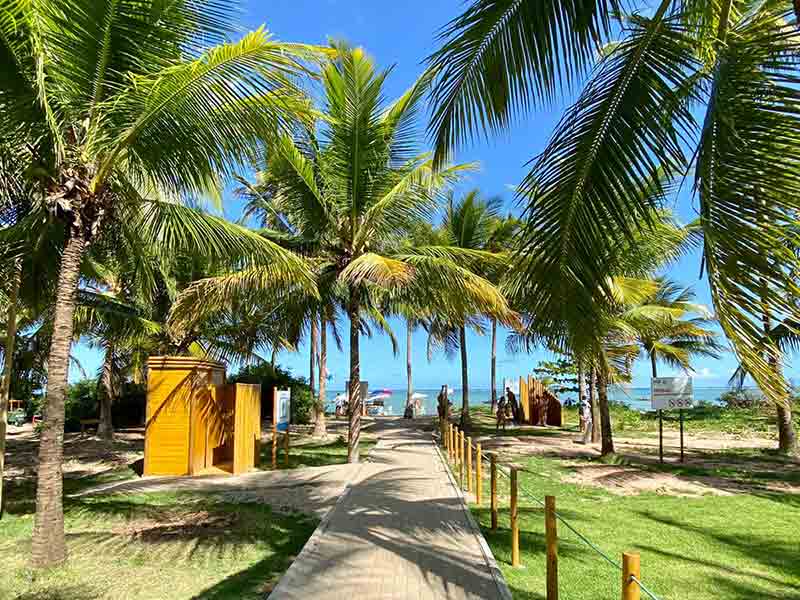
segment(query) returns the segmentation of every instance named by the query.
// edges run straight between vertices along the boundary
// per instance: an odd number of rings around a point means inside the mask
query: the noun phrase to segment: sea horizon
[[[614,385],[609,387],[609,399],[614,402],[620,402],[636,410],[643,411],[650,411],[650,387],[643,387]],[[384,399],[384,407],[387,415],[402,415],[405,407],[407,387],[395,388],[388,386],[370,385],[370,394],[387,390],[390,396]],[[718,403],[722,394],[730,390],[730,386],[694,386],[694,402],[699,403]],[[431,388],[422,387],[413,389],[413,393],[425,395],[421,402],[422,414],[427,415],[436,414],[436,401],[440,388]],[[472,407],[491,404],[489,388],[470,387],[470,397],[469,402]],[[330,389],[326,392],[328,408],[332,410],[334,398],[345,391],[341,389]],[[461,405],[461,388],[451,387],[450,401],[455,405]],[[577,403],[577,392],[559,394],[559,400],[563,403],[569,400]],[[745,386],[745,390],[758,393],[758,388]],[[502,394],[502,388],[498,384],[497,395]]]

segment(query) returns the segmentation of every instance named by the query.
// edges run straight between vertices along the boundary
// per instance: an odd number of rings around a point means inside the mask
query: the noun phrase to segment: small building
[[[146,411],[144,475],[194,475],[218,473],[238,474],[253,469],[259,462],[261,427],[260,385],[238,384],[225,384],[225,366],[221,363],[190,357],[151,357],[148,362],[147,401]]]

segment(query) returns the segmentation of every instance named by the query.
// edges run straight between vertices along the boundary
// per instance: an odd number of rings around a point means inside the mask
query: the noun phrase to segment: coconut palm
[[[495,287],[463,266],[466,261],[482,261],[484,253],[440,247],[405,248],[403,241],[410,229],[435,211],[438,193],[471,167],[465,164],[433,172],[429,157],[419,152],[419,134],[414,124],[430,79],[426,74],[391,104],[384,102],[383,93],[388,71],[379,71],[363,49],[338,45],[335,58],[321,69],[323,117],[316,126],[298,128],[293,136],[285,136],[270,147],[267,163],[260,178],[269,193],[265,195],[286,231],[262,232],[314,257],[316,276],[334,281],[349,319],[350,383],[348,461],[358,462],[361,409],[359,388],[360,370],[359,341],[370,319],[385,332],[389,330],[380,308],[382,295],[400,287],[424,300],[443,288],[451,290],[448,302],[456,308],[479,305],[484,311],[507,319],[508,306]],[[260,293],[265,301],[281,305],[280,299],[269,298],[269,288],[254,270],[197,284],[204,288],[205,310],[224,305],[231,293]]]
[[[781,450],[794,450],[786,381],[769,362],[774,352],[764,352],[762,314],[768,313],[772,321],[782,321],[793,313],[792,300],[800,291],[791,274],[797,272],[797,257],[779,241],[800,205],[800,173],[794,151],[800,141],[800,90],[796,84],[797,20],[788,2],[733,0],[710,2],[659,0],[647,14],[622,15],[618,28],[611,24],[611,15],[622,5],[616,0],[597,0],[544,3],[533,0],[475,0],[442,33],[443,47],[430,58],[437,75],[431,128],[437,142],[437,159],[443,159],[453,147],[481,129],[506,130],[520,111],[550,100],[561,86],[590,74],[584,90],[559,124],[546,148],[535,160],[520,194],[529,207],[524,250],[549,259],[538,262],[529,276],[536,281],[531,292],[546,303],[567,273],[593,294],[601,294],[607,269],[594,258],[605,254],[615,238],[649,227],[646,198],[640,193],[658,167],[676,176],[693,170],[703,238],[703,263],[708,275],[715,312],[741,363],[778,407]],[[595,52],[619,29],[623,39],[603,53]]]
[[[33,529],[32,564],[41,567],[61,562],[66,558],[61,497],[62,483],[61,465],[65,391],[80,266],[88,247],[115,226],[128,226],[144,240],[230,260],[273,257],[276,275],[309,277],[301,262],[268,241],[219,219],[197,213],[174,200],[184,194],[197,195],[231,173],[235,165],[251,158],[260,141],[304,111],[305,101],[293,81],[303,70],[297,59],[311,55],[308,48],[276,42],[262,28],[230,43],[223,40],[233,33],[232,10],[218,2],[162,2],[100,3],[93,0],[56,0],[52,2],[3,1],[0,11],[0,51],[5,68],[0,83],[0,136],[19,148],[29,148],[29,172],[41,182],[43,206],[62,226],[64,239],[57,290],[44,425],[40,439],[36,516]]]
[[[497,234],[497,224],[501,202],[499,198],[483,199],[478,189],[472,189],[456,202],[454,196],[450,196],[447,210],[442,226],[448,242],[453,247],[470,251],[484,251],[488,253],[488,249],[493,242],[493,234]],[[472,324],[473,329],[481,333],[484,329],[479,319],[480,311],[461,314],[447,319],[441,315],[437,316],[431,330],[431,338],[447,348],[448,343],[452,342],[453,333],[449,330],[455,329],[458,339],[458,346],[460,350],[462,389],[462,405],[460,422],[462,428],[470,428],[469,397],[469,381],[467,360],[466,329],[468,324]],[[498,263],[503,263],[503,257],[498,254],[493,264],[489,263],[481,266],[478,274],[494,280],[498,280]]]
[[[705,357],[718,358],[723,347],[717,342],[715,333],[707,328],[712,322],[710,315],[704,306],[693,302],[694,294],[691,288],[682,288],[673,282],[660,278],[656,292],[645,300],[646,304],[667,308],[669,316],[661,321],[650,319],[646,319],[636,326],[638,343],[651,364],[652,377],[657,377],[657,365],[659,361],[686,371],[691,371],[691,359],[695,357]]]

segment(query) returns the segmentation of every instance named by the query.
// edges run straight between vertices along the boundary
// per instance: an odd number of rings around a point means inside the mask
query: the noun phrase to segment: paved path
[[[341,498],[269,597],[275,600],[299,599],[362,600],[391,598],[404,599],[430,599],[503,598],[502,588],[494,577],[479,537],[472,528],[465,508],[445,469],[428,433],[414,430],[398,420],[383,422],[380,442],[372,449],[369,462],[362,465],[349,492]]]

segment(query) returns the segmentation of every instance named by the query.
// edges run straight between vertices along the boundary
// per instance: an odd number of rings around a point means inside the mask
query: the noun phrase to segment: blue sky
[[[344,39],[353,45],[363,46],[375,59],[379,66],[394,66],[386,90],[389,98],[397,96],[418,77],[424,60],[436,47],[436,32],[463,7],[462,2],[437,0],[393,2],[370,0],[250,0],[244,2],[243,22],[248,29],[264,24],[279,40],[325,44],[328,38]],[[459,162],[478,160],[482,169],[470,178],[465,187],[478,187],[488,196],[499,195],[505,199],[509,211],[516,211],[511,190],[526,174],[525,163],[541,151],[570,97],[566,95],[560,104],[540,109],[520,120],[508,134],[489,140],[480,140],[459,152],[456,158]],[[405,387],[405,329],[402,322],[392,321],[401,346],[398,356],[393,356],[390,341],[385,335],[363,340],[361,344],[362,376],[373,386]],[[425,332],[416,332],[413,341],[415,387],[437,387],[445,383],[460,387],[460,363],[439,356],[429,363],[426,354]],[[468,341],[471,388],[489,388],[490,338],[469,334]],[[694,286],[698,301],[711,305],[707,282],[698,280],[700,260],[694,253],[668,269],[666,274],[683,284]],[[696,365],[696,386],[724,386],[736,365],[733,355],[729,353],[719,360],[704,360]],[[504,352],[504,334],[498,344],[498,378],[528,373],[539,361],[549,357],[545,352],[515,356]],[[333,375],[332,389],[342,388],[347,377],[347,346],[342,351],[329,350],[329,372]],[[299,375],[308,375],[308,350],[302,346],[297,354],[281,353],[279,363]],[[98,368],[101,357],[81,344],[75,352],[86,370],[92,374]],[[685,188],[676,206],[676,214],[686,223],[695,217],[695,207]],[[642,360],[634,368],[634,385],[649,386],[649,366]],[[239,217],[240,205],[229,195],[225,204],[226,215],[231,218]],[[662,375],[670,374],[665,366]]]

